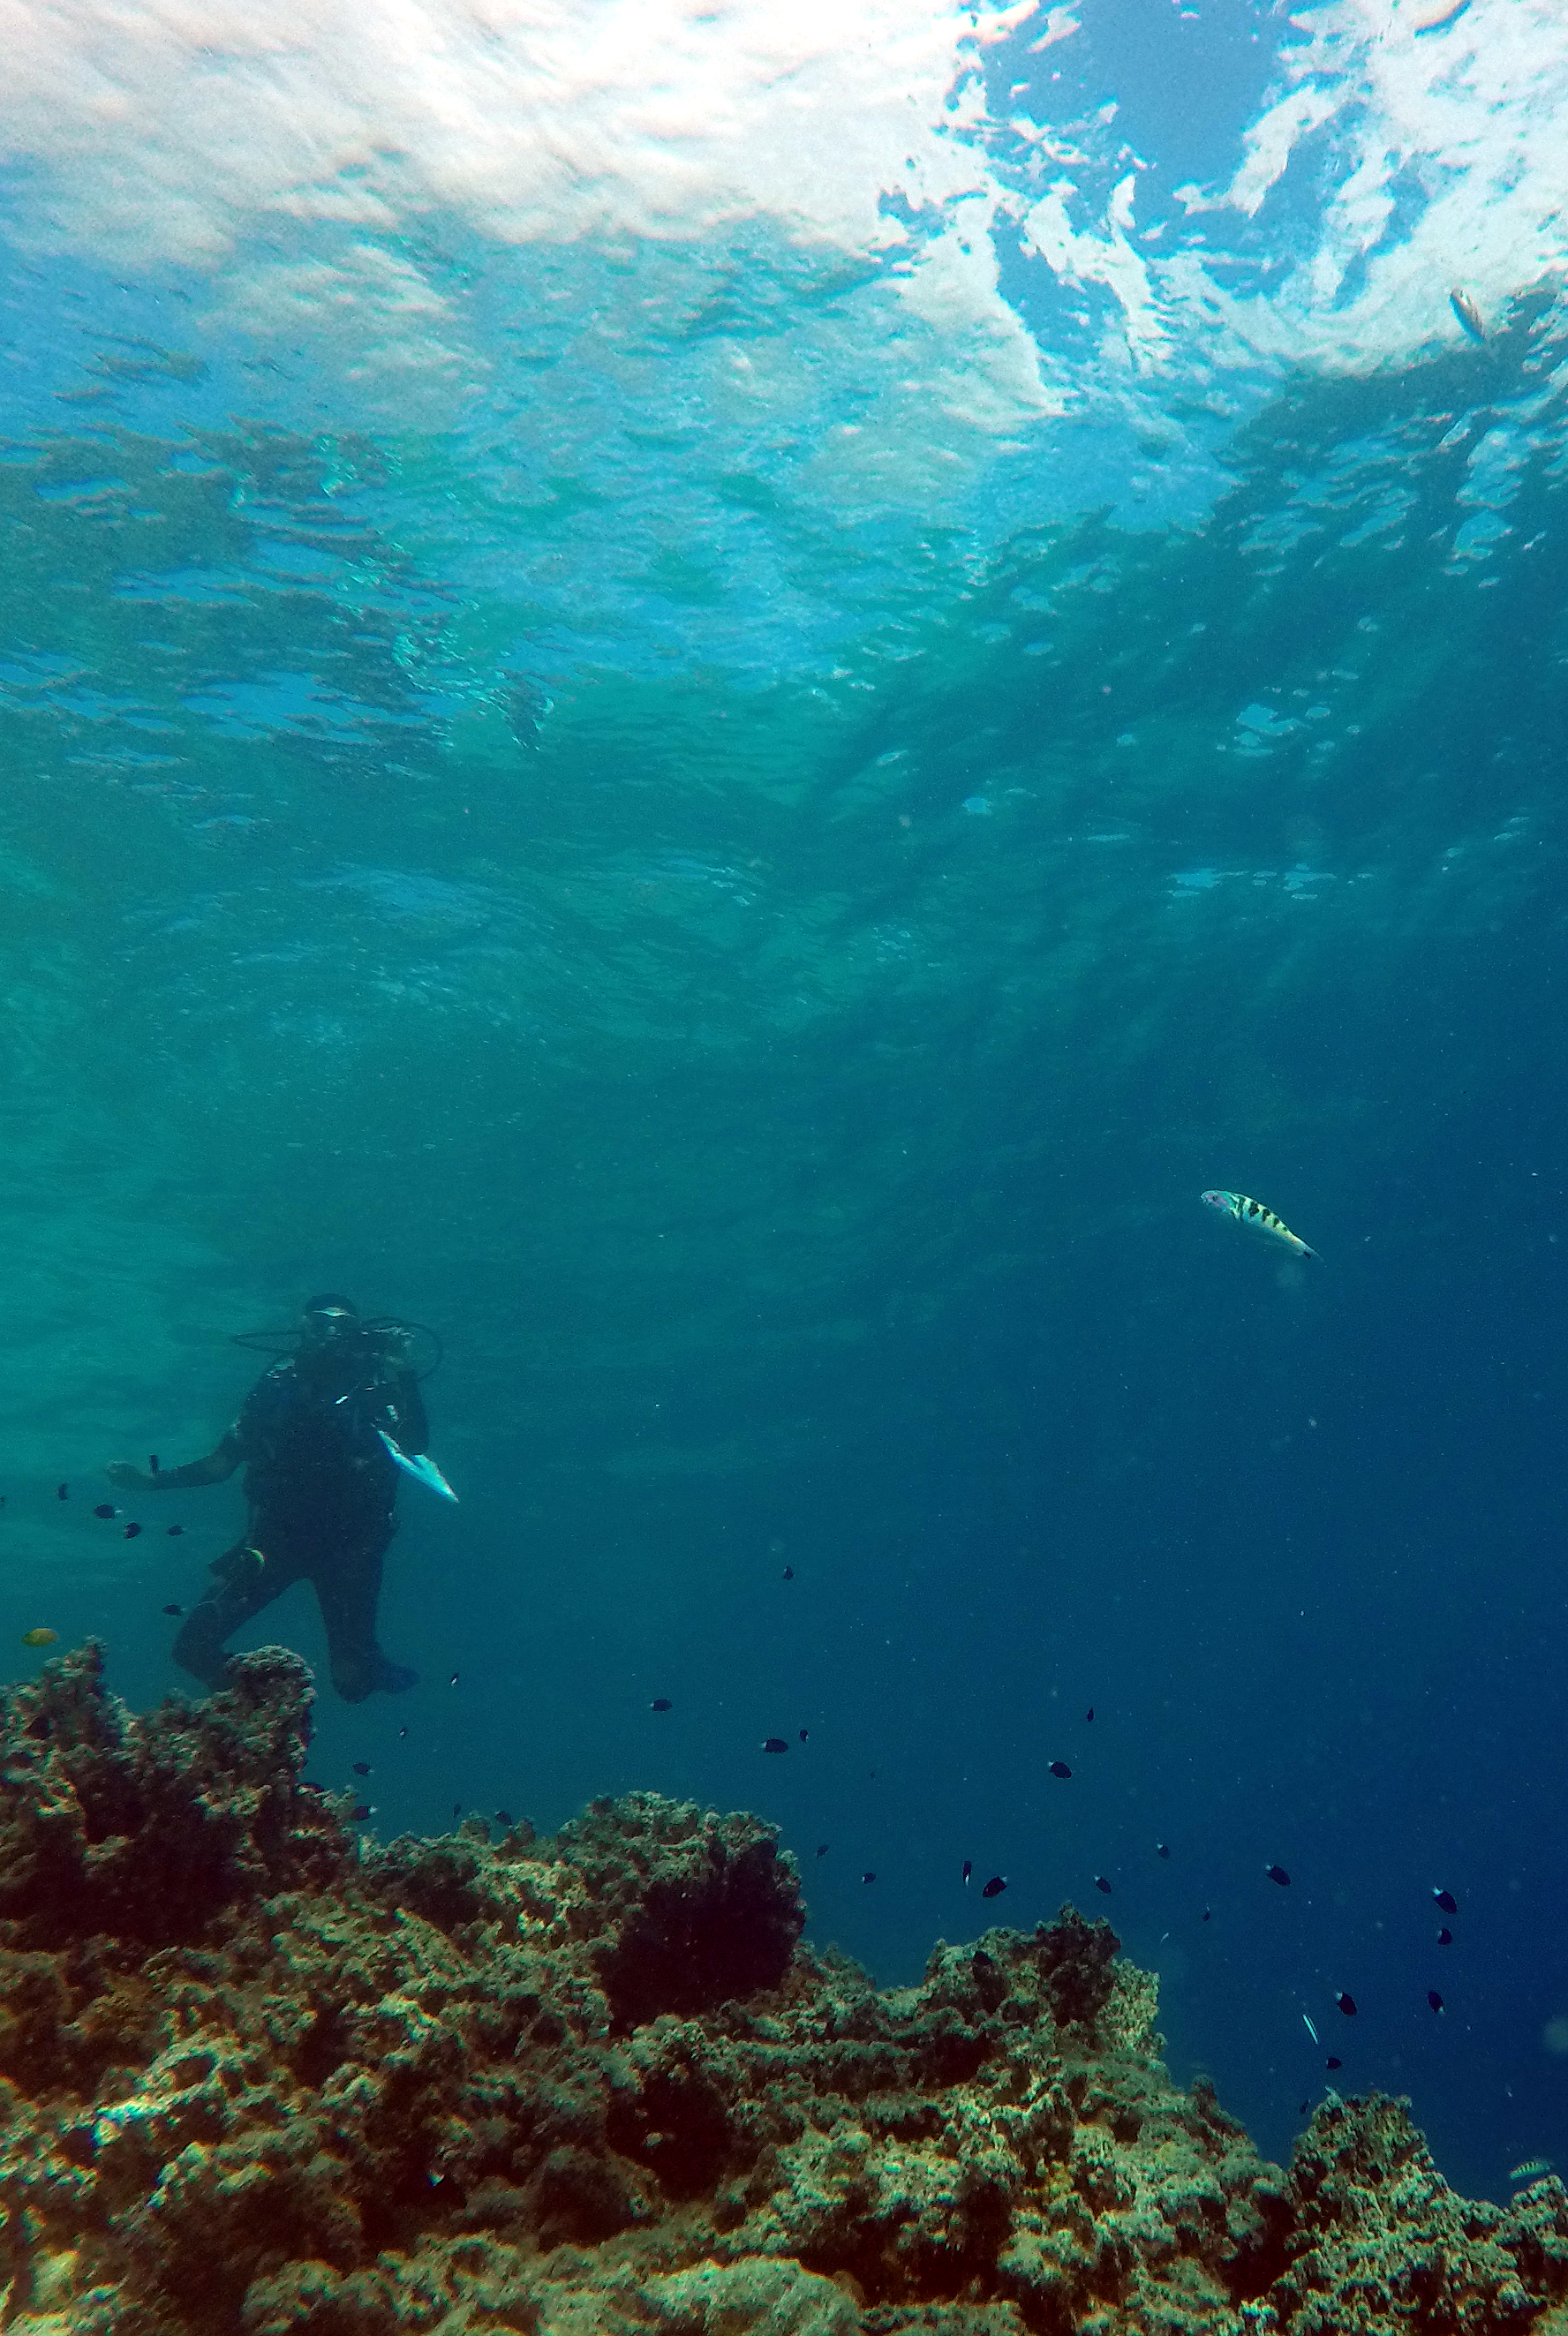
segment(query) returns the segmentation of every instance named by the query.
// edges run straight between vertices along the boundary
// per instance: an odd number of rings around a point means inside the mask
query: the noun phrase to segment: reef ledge
[[[1454,2195],[1400,2103],[1378,2098],[1320,2107],[1286,2171],[1262,2160],[1205,2084],[1177,2090],[1159,2060],[1154,1981],[1119,1958],[1111,1928],[1066,1909],[1055,1923],[935,1950],[919,1987],[881,1991],[847,1960],[804,1948],[798,1871],[766,1825],[641,1794],[597,1804],[550,1840],[470,1820],[452,1837],[360,1844],[340,1802],[301,1781],[313,1690],[306,1665],[277,1647],[238,1659],[227,1692],[135,1716],[103,1688],[102,1650],[90,1643],[5,1695],[0,1715],[0,2325],[6,2336],[1070,2336],[1283,2331],[1283,2336],[1568,2336],[1568,2192],[1548,2177],[1506,2211]]]

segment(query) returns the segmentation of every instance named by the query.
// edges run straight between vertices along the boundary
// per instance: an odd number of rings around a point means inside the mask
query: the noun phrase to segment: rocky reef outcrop
[[[1154,1981],[1121,1960],[1110,1927],[1066,1909],[1055,1923],[935,1950],[919,1987],[880,1991],[849,1961],[804,1948],[798,1874],[766,1825],[641,1795],[596,1805],[551,1840],[469,1822],[451,1838],[360,1844],[341,1805],[302,1780],[311,1690],[305,1666],[279,1649],[239,1659],[225,1694],[134,1717],[106,1693],[94,1648],[52,1662],[0,1710],[0,2327],[10,2336],[1135,2336],[1279,2331],[1285,2336],[1568,2336],[1568,2193],[1547,2179],[1508,2213],[1454,2196],[1398,2103],[1329,2100],[1284,2171],[1261,2160],[1206,2087],[1175,2089],[1158,2059]]]

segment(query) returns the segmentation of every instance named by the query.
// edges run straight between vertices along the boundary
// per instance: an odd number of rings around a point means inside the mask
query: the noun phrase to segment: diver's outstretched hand
[[[110,1465],[104,1472],[110,1481],[122,1489],[142,1492],[157,1489],[157,1480],[133,1464],[119,1463]]]

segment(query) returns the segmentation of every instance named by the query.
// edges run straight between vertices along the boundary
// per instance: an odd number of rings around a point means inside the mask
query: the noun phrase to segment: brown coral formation
[[[1461,2199],[1446,2185],[1401,2103],[1378,2098],[1367,2102],[1331,2103],[1319,2111],[1291,2163],[1295,2213],[1287,2268],[1271,2295],[1293,2336],[1386,2336],[1386,2331],[1538,2331],[1564,2336],[1568,2315],[1559,2311],[1542,2318],[1544,2303],[1568,2296],[1568,2199],[1559,2180],[1540,2181],[1506,2212],[1490,2204]]]
[[[1156,2058],[1154,1982],[1117,1959],[1115,1934],[1066,1908],[1056,1924],[936,1951],[919,1988],[880,1992],[850,1963],[802,1948],[798,1877],[768,1827],[644,1796],[598,1805],[551,1841],[468,1825],[453,1838],[360,1847],[326,1796],[300,1781],[311,1698],[305,1667],[278,1649],[239,1660],[228,1693],[136,1718],[108,1696],[92,1648],[5,1698],[0,1811],[0,2320],[8,2336],[474,2336],[511,2330],[548,2336],[1134,2336],[1277,2329],[1299,2336],[1568,2329],[1568,2195],[1547,2181],[1510,2214],[1453,2196],[1398,2106],[1380,2100],[1320,2109],[1288,2176],[1262,2162],[1205,2088],[1176,2091]]]

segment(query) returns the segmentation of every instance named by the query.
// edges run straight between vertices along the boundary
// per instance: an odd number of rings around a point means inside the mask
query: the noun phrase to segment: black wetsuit
[[[398,1470],[376,1430],[383,1429],[407,1453],[423,1453],[428,1436],[423,1402],[414,1376],[362,1349],[354,1356],[285,1358],[263,1374],[219,1449],[248,1463],[244,1488],[251,1511],[247,1534],[210,1567],[219,1582],[187,1618],[173,1645],[175,1660],[210,1688],[224,1683],[227,1639],[297,1581],[308,1578],[316,1591],[326,1634],[332,1679],[340,1697],[355,1703],[377,1689],[408,1687],[415,1676],[389,1662],[376,1643],[375,1621],[384,1556],[394,1533]],[[173,1486],[183,1472],[173,1471],[161,1480]]]

